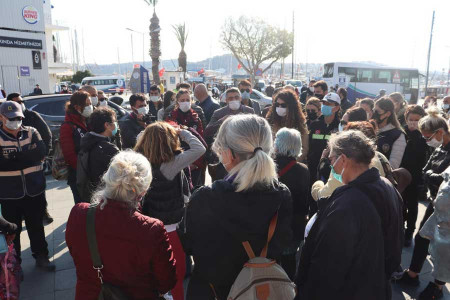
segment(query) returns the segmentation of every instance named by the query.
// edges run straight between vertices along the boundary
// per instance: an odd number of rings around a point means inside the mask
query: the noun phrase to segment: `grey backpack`
[[[281,266],[276,263],[276,261],[266,258],[269,243],[273,236],[277,222],[278,212],[271,220],[269,228],[267,241],[260,255],[256,257],[248,241],[242,242],[244,248],[250,259],[244,266],[234,282],[228,295],[227,300],[293,300],[296,294],[296,287]]]

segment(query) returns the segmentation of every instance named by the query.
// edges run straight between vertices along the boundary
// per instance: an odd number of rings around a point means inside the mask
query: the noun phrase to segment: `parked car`
[[[286,83],[286,85],[291,85],[300,89],[303,85],[303,82],[300,80],[287,80]]]
[[[272,105],[272,98],[267,96],[263,93],[258,91],[259,90],[252,89],[252,93],[250,94],[250,98],[253,100],[257,101],[262,109],[266,107],[268,105]]]
[[[59,130],[61,126],[65,119],[65,105],[69,100],[71,96],[70,94],[57,94],[55,95],[45,95],[25,97],[24,99],[24,103],[27,109],[38,112],[43,118],[46,122],[50,128],[53,136],[53,140],[59,139]],[[118,105],[108,100],[109,107],[113,109],[116,113],[119,124],[129,113],[124,109]]]

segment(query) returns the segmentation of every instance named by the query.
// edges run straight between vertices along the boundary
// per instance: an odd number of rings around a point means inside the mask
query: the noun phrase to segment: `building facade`
[[[44,93],[50,93],[49,84],[48,56],[45,31],[44,0],[14,0],[12,1],[0,1],[0,84],[7,94],[14,92],[19,92],[23,95],[27,95],[33,92],[35,85],[38,84]]]

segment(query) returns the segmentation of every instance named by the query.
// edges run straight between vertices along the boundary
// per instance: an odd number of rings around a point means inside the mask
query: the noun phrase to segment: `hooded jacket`
[[[115,144],[111,143],[109,138],[93,132],[88,132],[81,140],[80,146],[80,150],[79,155],[83,152],[89,152],[89,161],[88,168],[87,172],[89,177],[88,179],[93,190],[95,190],[101,180],[102,175],[106,172],[112,159],[119,151],[119,150]]]
[[[344,300],[357,299],[370,299],[377,300],[386,299],[390,291],[387,286],[391,273],[400,263],[402,247],[402,216],[401,203],[393,186],[385,180],[381,179],[377,169],[372,168],[362,174],[352,182],[335,190],[331,197],[319,202],[319,211],[315,222],[305,242],[298,270],[297,285],[300,292],[295,299],[340,299]],[[373,191],[369,196],[367,190]]]
[[[260,254],[267,240],[268,229],[271,218],[278,212],[278,220],[273,238],[269,244],[267,257],[273,259],[280,258],[282,253],[290,244],[292,240],[292,202],[290,193],[287,187],[276,180],[271,187],[256,187],[244,192],[236,192],[236,185],[226,180],[217,180],[210,186],[201,187],[193,194],[188,205],[184,222],[181,222],[178,231],[185,253],[193,256],[196,264],[187,292],[187,299],[215,299],[209,284],[213,285],[219,299],[226,299],[232,285],[243,266],[249,259],[242,245],[242,241],[249,241],[256,255]]]

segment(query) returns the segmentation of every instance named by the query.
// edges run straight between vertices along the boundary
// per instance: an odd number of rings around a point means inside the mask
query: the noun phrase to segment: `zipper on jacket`
[[[258,279],[251,282],[245,289],[241,290],[241,292],[237,294],[235,298],[230,298],[230,300],[236,300],[252,287],[253,285],[264,282],[269,281],[283,282],[285,283],[292,284],[292,282],[291,281],[287,279],[277,278],[265,278],[261,279]],[[295,287],[295,284],[294,285]]]

